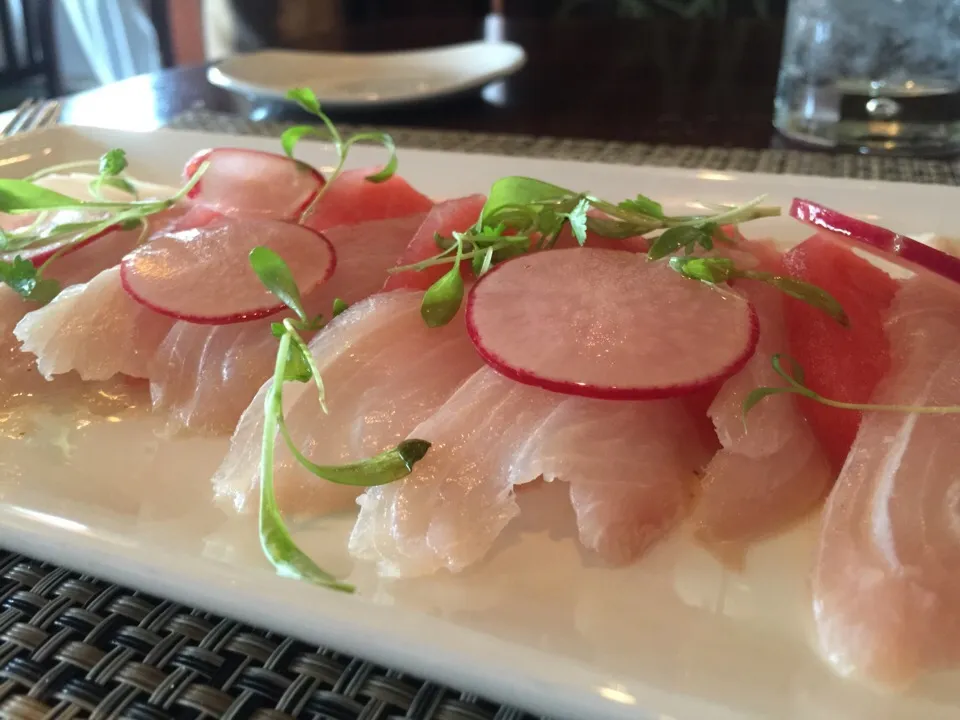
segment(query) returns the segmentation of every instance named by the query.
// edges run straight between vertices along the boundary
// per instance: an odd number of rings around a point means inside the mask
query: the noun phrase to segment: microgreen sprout
[[[283,387],[286,382],[313,382],[318,388],[320,405],[326,412],[324,387],[319,368],[301,334],[321,329],[326,324],[322,316],[312,317],[307,313],[289,267],[281,257],[267,247],[256,247],[250,253],[250,263],[262,283],[293,312],[295,317],[272,323],[272,333],[280,339],[273,380],[264,403],[264,426],[260,470],[260,496],[259,525],[261,545],[265,555],[282,576],[307,580],[337,591],[353,592],[354,588],[318,567],[314,561],[297,546],[288,529],[278,506],[274,486],[274,454],[278,433],[298,462],[317,477],[335,483],[363,487],[381,485],[401,479],[411,472],[416,462],[423,458],[431,445],[427,441],[410,439],[373,457],[341,466],[319,465],[306,458],[297,446],[287,426],[283,412]],[[334,301],[334,314],[347,310],[346,303]]]
[[[738,269],[732,259],[721,257],[686,257],[674,256],[669,259],[670,267],[685,277],[711,284],[723,283],[735,279],[747,279],[765,283],[772,286],[789,296],[802,301],[824,312],[846,328],[850,326],[849,318],[840,303],[831,295],[819,287],[790,276],[773,274],[768,272]]]
[[[960,413],[960,406],[922,406],[887,404],[853,403],[826,398],[805,385],[805,376],[803,368],[795,358],[779,353],[772,356],[771,365],[774,370],[787,384],[786,386],[756,388],[749,393],[742,404],[742,418],[746,429],[747,413],[768,396],[784,394],[794,394],[833,408],[855,411],[867,411],[892,412],[940,415]],[[784,360],[789,364],[789,369],[784,367]]]
[[[88,212],[100,216],[88,221],[56,224],[39,233],[37,221],[27,226],[0,234],[0,251],[9,259],[0,259],[0,281],[10,287],[25,299],[40,303],[50,302],[60,291],[59,283],[42,275],[48,266],[71,249],[101,234],[117,228],[128,230],[142,225],[141,239],[145,238],[147,218],[172,207],[191,191],[209,166],[204,162],[182,188],[169,198],[160,200],[109,201],[101,199],[84,201],[35,184],[32,179],[0,179],[0,212],[16,214],[74,211]],[[120,180],[119,174],[126,166],[125,155],[120,151],[111,151],[101,158],[103,184],[111,184],[110,179]],[[59,243],[57,250],[38,267],[20,255],[23,250]],[[72,165],[56,166],[69,169]]]
[[[281,144],[286,155],[293,158],[296,145],[304,137],[311,135],[326,137],[333,143],[338,156],[338,163],[333,173],[326,179],[326,183],[301,214],[300,222],[308,218],[330,185],[340,175],[344,168],[349,149],[355,144],[362,141],[374,142],[383,145],[389,155],[387,162],[380,170],[365,179],[375,183],[387,181],[395,173],[398,166],[395,144],[390,134],[379,132],[368,132],[358,133],[344,138],[327,114],[323,110],[313,91],[307,88],[295,88],[287,92],[287,98],[294,101],[305,111],[320,119],[324,127],[309,125],[298,125],[287,129],[281,136]]]
[[[663,231],[652,243],[648,255],[650,260],[658,260],[681,249],[690,254],[697,246],[712,250],[715,241],[733,243],[721,230],[721,223],[736,223],[780,214],[780,208],[760,205],[764,198],[760,197],[740,206],[718,206],[706,215],[667,216],[658,202],[642,195],[614,204],[585,193],[579,193],[532,178],[511,175],[494,182],[477,223],[465,232],[437,238],[439,253],[417,263],[394,268],[389,272],[419,271],[431,266],[453,264],[451,270],[434,283],[424,296],[422,315],[429,326],[443,325],[454,317],[462,299],[462,279],[456,279],[461,260],[469,260],[469,271],[478,278],[503,261],[528,252],[548,250],[555,246],[564,228],[568,227],[578,245],[588,244],[590,234],[615,239],[626,239]]]

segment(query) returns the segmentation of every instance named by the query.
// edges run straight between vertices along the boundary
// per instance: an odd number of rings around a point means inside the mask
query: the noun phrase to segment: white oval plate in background
[[[208,70],[208,79],[213,84],[231,91],[272,101],[286,101],[285,94],[290,87],[308,87],[313,90],[322,104],[334,108],[362,108],[420,102],[465,92],[514,73],[526,63],[525,51],[516,43],[497,41],[476,41],[443,47],[384,53],[347,53],[268,50],[236,55],[222,61]]]

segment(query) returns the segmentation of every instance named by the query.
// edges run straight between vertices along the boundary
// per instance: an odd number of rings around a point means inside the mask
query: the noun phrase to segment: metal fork
[[[29,98],[18,106],[13,117],[0,132],[0,137],[5,138],[15,135],[56,125],[59,121],[61,106],[59,101],[53,100],[41,101]]]

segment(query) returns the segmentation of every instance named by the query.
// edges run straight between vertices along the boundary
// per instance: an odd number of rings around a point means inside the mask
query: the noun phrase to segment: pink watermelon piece
[[[798,300],[786,298],[784,308],[790,352],[804,368],[806,385],[824,397],[847,402],[868,403],[878,383],[889,371],[891,364],[890,347],[884,331],[884,318],[901,283],[856,254],[841,242],[818,233],[784,254],[784,266],[789,274],[816,285],[830,293],[841,303],[850,319],[850,327],[843,327],[826,314]],[[798,398],[803,413],[835,469],[841,468],[852,445],[861,420],[861,412],[832,408],[807,398]]]
[[[304,225],[320,232],[336,226],[353,224],[366,221],[396,218],[429,211],[433,206],[433,202],[414,188],[400,176],[396,175],[381,183],[370,182],[365,178],[376,172],[377,167],[345,171],[331,183],[313,211],[306,219]]]
[[[431,257],[440,252],[435,240],[435,233],[448,237],[454,232],[464,232],[477,222],[486,200],[484,195],[477,194],[441,202],[434,206],[398,261],[397,266],[404,266],[416,263]],[[426,290],[450,269],[450,264],[443,264],[416,271],[412,270],[391,274],[384,285],[384,290],[388,291],[402,288],[409,289]]]

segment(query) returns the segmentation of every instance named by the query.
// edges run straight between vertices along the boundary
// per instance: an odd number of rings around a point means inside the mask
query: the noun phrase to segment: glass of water
[[[960,0],[790,0],[775,104],[774,125],[788,138],[820,146],[853,148],[861,152],[901,154],[950,154],[960,151]]]

